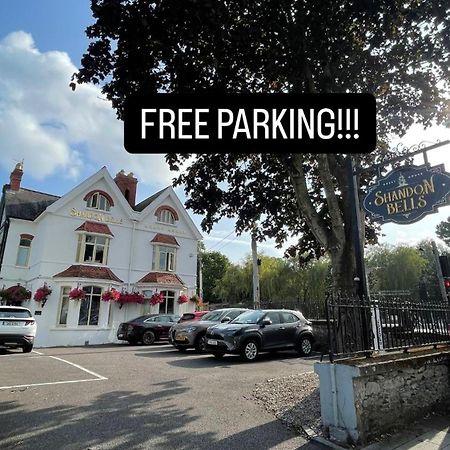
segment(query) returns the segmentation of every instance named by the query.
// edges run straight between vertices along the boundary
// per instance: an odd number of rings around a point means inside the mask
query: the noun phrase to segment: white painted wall
[[[122,219],[120,224],[101,222],[106,223],[114,235],[111,239],[107,266],[124,282],[116,285],[105,281],[81,280],[81,286],[94,285],[99,286],[104,290],[114,287],[128,289],[128,282],[131,290],[137,281],[152,270],[152,258],[153,246],[150,242],[157,232],[175,236],[180,246],[177,251],[176,273],[184,282],[188,289],[184,291],[190,296],[194,294],[196,289],[197,245],[199,235],[194,233],[192,226],[180,212],[178,202],[172,199],[174,192],[170,189],[166,198],[141,213],[135,212],[122,205],[118,195],[122,194],[111,184],[111,180],[100,178],[90,185],[80,186],[60,199],[34,222],[11,219],[2,268],[0,273],[1,283],[7,287],[20,283],[33,293],[46,282],[52,289],[52,293],[44,307],[32,299],[22,304],[31,309],[33,313],[41,311],[41,315],[36,315],[38,329],[35,345],[39,347],[69,345],[102,344],[116,341],[116,332],[119,324],[145,313],[158,313],[158,306],[129,304],[125,305],[120,309],[118,304],[101,301],[99,326],[78,326],[79,301],[70,300],[67,326],[57,326],[62,286],[77,287],[78,280],[72,279],[53,278],[53,276],[74,264],[79,264],[76,260],[77,245],[79,232],[74,231],[88,219],[71,215],[71,210],[97,212],[87,208],[83,198],[90,190],[99,189],[110,194],[115,204],[109,213],[99,212],[117,219]],[[21,233],[28,233],[36,237],[32,240],[29,268],[15,267],[19,241]],[[179,211],[179,220],[175,226],[157,223],[154,212],[161,203],[172,206]],[[175,313],[181,313],[195,310],[195,305],[189,302],[180,306],[175,300]],[[158,290],[168,289],[176,291],[176,299],[181,290],[157,285]],[[110,307],[112,319],[108,322]],[[151,291],[155,286],[145,287]]]

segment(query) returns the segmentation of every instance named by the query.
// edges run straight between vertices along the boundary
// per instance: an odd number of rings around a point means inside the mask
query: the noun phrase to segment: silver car
[[[234,319],[244,312],[248,310],[244,308],[228,308],[224,309],[220,309],[208,312],[201,320],[183,322],[172,326],[169,332],[169,342],[180,351],[184,351],[189,348],[194,348],[199,352],[204,352],[206,349],[206,342],[205,337],[208,327],[221,323],[225,323]]]

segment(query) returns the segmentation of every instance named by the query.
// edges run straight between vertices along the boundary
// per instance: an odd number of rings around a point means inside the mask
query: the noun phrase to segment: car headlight
[[[191,327],[187,327],[184,331],[188,333],[190,333],[196,330],[198,328],[194,326],[189,326]]]

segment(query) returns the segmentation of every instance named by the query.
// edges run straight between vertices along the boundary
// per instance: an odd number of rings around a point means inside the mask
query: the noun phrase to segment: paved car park
[[[254,363],[244,363],[236,356],[227,356],[222,360],[192,352],[180,353],[166,343],[149,346],[112,345],[108,346],[37,349],[27,355],[18,350],[7,350],[0,353],[0,448],[29,449],[138,449],[275,449],[318,448],[285,427],[253,400],[252,394],[255,384],[270,378],[312,371],[314,360],[299,358],[295,352],[280,352],[276,355],[264,354]]]

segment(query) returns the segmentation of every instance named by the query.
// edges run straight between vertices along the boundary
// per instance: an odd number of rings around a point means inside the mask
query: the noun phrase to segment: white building
[[[180,304],[177,300],[182,293],[190,297],[196,292],[197,245],[201,235],[170,186],[135,205],[137,180],[131,173],[127,175],[121,170],[113,180],[105,166],[62,197],[55,196],[22,188],[21,183],[23,172],[21,164],[17,164],[10,178],[10,184],[4,186],[0,207],[0,286],[7,288],[19,284],[32,292],[32,299],[21,302],[23,306],[30,308],[36,317],[38,329],[35,345],[40,347],[51,346],[98,344],[116,341],[116,333],[119,323],[146,313],[181,313],[195,310],[195,304],[190,301]],[[122,291],[143,293],[146,300],[144,304],[103,301],[100,294],[112,288]],[[33,299],[36,289],[48,285],[52,292],[44,304]],[[68,295],[73,288],[81,288],[86,294],[85,300],[72,300]],[[164,293],[164,303],[151,305],[147,299],[155,292]]]

